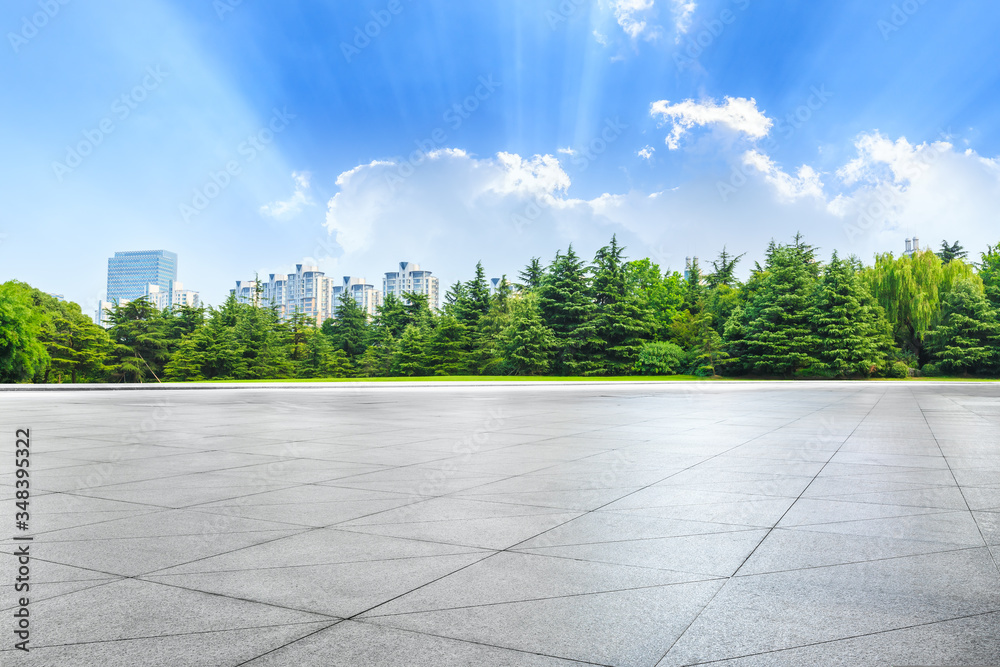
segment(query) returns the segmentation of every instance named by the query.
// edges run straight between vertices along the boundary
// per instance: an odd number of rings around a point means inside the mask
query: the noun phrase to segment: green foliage
[[[759,291],[743,313],[743,341],[746,351],[741,362],[753,374],[790,376],[817,363],[814,353],[818,344],[810,317],[811,296],[814,283],[813,256],[812,248],[801,243],[801,239],[797,236],[795,245],[774,247],[770,253]]]
[[[600,249],[595,256],[592,288],[597,308],[594,320],[594,334],[603,343],[597,356],[604,372],[610,375],[627,374],[633,367],[640,348],[650,339],[653,326],[650,316],[629,277],[624,258],[624,250],[613,236],[610,244]]]
[[[734,273],[740,258],[723,249],[706,276],[695,262],[686,278],[645,259],[628,261],[615,236],[587,265],[571,248],[557,254],[546,270],[535,257],[521,273],[516,287],[503,278],[492,294],[480,262],[470,280],[456,282],[445,296],[444,312],[433,311],[425,294],[389,295],[372,319],[346,294],[338,302],[334,317],[318,327],[311,317],[295,313],[283,319],[257,295],[246,304],[232,296],[217,308],[176,308],[160,312],[143,298],[112,308],[109,331],[92,324],[76,304],[60,301],[19,282],[0,284],[0,382],[125,382],[459,375],[561,375],[574,376],[695,373],[706,376],[742,374],[793,377],[905,377],[922,363],[922,374],[1000,374],[1000,248],[990,246],[975,266],[964,261],[961,245],[949,243],[945,260],[929,251],[899,258],[882,254],[867,268],[855,256],[842,261],[835,253],[827,266],[816,260],[816,250],[798,235],[788,246],[770,242],[765,259],[742,284]]]
[[[334,312],[334,318],[322,323],[322,332],[329,340],[334,348],[342,350],[348,357],[355,358],[363,354],[368,346],[369,336],[368,313],[361,308],[350,294],[343,292],[340,297]],[[405,317],[405,311],[403,305],[398,303],[398,312],[401,317]],[[396,308],[396,304],[390,307]]]
[[[889,325],[882,311],[848,261],[842,260],[835,254],[817,284],[810,316],[815,329],[817,342],[816,355],[819,362],[815,368],[841,377],[868,376],[885,366],[892,344]]]
[[[0,285],[0,382],[8,383],[29,381],[49,360],[45,347],[39,340],[42,324],[44,320],[42,313],[33,307],[31,296],[31,288],[27,285],[14,280]]]
[[[509,315],[499,335],[499,351],[505,361],[504,369],[507,373],[517,375],[538,375],[546,373],[551,367],[553,352],[557,345],[556,339],[553,333],[545,324],[539,311],[537,299],[529,295],[512,301]]]
[[[945,298],[940,320],[928,333],[928,348],[938,367],[946,373],[973,374],[995,374],[1000,372],[1000,321],[986,298],[972,279],[956,282]]]
[[[668,342],[650,342],[641,347],[635,363],[635,370],[642,375],[674,375],[683,373],[689,365],[688,356],[678,345]]]
[[[981,265],[980,263],[978,274],[984,284],[984,288],[985,294],[994,309],[1000,310],[1000,243],[995,246],[988,246],[986,252],[981,253]]]
[[[966,259],[968,254],[957,240],[950,245],[946,240],[943,240],[941,244],[940,250],[937,254],[944,264],[947,264],[956,259]]]
[[[539,290],[539,307],[545,322],[555,335],[557,346],[553,369],[556,375],[591,375],[601,371],[601,367],[593,352],[604,342],[598,338],[594,322],[597,308],[592,295],[590,283],[584,263],[570,246],[565,255],[557,253]]]
[[[140,383],[148,381],[162,381],[164,365],[169,361],[168,323],[166,317],[145,298],[139,298],[131,301],[125,305],[115,304],[108,314],[112,325],[108,331],[112,346],[110,357],[111,368],[109,378],[113,382]]]

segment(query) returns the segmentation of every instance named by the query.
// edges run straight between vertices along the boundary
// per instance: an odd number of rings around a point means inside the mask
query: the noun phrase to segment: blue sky
[[[332,276],[361,275],[376,283],[401,260],[418,262],[449,283],[466,278],[481,258],[489,275],[514,274],[534,255],[547,260],[571,242],[586,257],[617,233],[634,257],[650,256],[664,268],[680,269],[689,254],[708,260],[723,247],[746,254],[745,271],[773,237],[781,241],[799,229],[826,254],[835,249],[869,260],[876,252],[901,251],[904,237],[917,235],[925,245],[958,238],[975,254],[1000,238],[1000,131],[997,124],[1000,6],[992,3],[748,0],[484,0],[475,3],[411,0],[264,3],[257,0],[117,1],[11,0],[0,11],[5,40],[0,50],[0,113],[6,158],[0,167],[0,280],[18,279],[71,298],[91,311],[104,295],[107,259],[114,251],[163,248],[179,254],[179,279],[217,305],[236,280],[316,262]]]

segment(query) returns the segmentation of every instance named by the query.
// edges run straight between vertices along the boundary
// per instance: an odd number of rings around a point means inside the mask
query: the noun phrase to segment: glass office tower
[[[113,303],[122,299],[135,299],[145,295],[147,285],[158,285],[162,291],[173,292],[173,284],[177,279],[177,257],[175,253],[163,250],[154,250],[150,251],[135,251],[117,252],[108,261],[107,300]]]

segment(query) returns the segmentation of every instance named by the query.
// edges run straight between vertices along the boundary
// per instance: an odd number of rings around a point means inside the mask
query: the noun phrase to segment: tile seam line
[[[767,532],[757,545],[723,584],[719,588],[663,654],[655,664],[662,662],[716,598],[735,577],[750,558],[792,508],[801,498],[826,467],[836,456],[849,439],[868,418],[886,395],[887,391],[883,392],[857,424],[850,434],[845,437],[838,448],[834,451],[809,483],[789,506],[782,515]],[[860,394],[860,391],[854,392],[833,403],[840,403],[849,398]],[[815,414],[824,410],[825,406],[814,410],[811,414]]]
[[[966,506],[966,510],[976,526],[983,544],[993,562],[999,576],[1000,574],[1000,565],[976,517],[969,504],[962,485],[958,482],[951,465],[941,446],[936,434],[931,426],[923,409],[917,400],[916,396],[911,388],[910,394],[913,400],[916,404],[927,427],[930,431],[939,449],[940,454],[945,463]],[[952,397],[950,400],[955,403]]]
[[[758,439],[777,431],[804,418],[800,417],[787,423],[755,436],[723,451],[696,462],[663,478],[628,493],[621,497],[582,513],[581,516],[600,511],[606,507],[632,495],[653,487],[671,478],[695,468],[707,462],[723,456]],[[536,538],[546,533],[556,529],[576,519],[572,519],[513,545],[504,550],[515,549],[528,540]],[[859,392],[853,392],[833,403],[839,403]],[[810,412],[805,416],[810,416],[824,409],[825,405]]]
[[[1000,613],[1000,608],[989,611],[921,623],[854,635],[771,650],[736,656],[730,656],[713,660],[689,663],[685,663],[684,667],[693,667],[697,665],[704,665],[778,653],[845,641],[870,637],[940,624],[992,615]]]

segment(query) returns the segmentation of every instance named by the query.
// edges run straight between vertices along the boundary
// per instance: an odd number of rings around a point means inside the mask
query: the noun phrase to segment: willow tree
[[[954,259],[946,264],[934,253],[928,250],[896,258],[890,253],[877,256],[874,266],[864,272],[871,292],[885,312],[897,340],[903,348],[921,357],[925,362],[924,335],[940,317],[943,298],[957,282],[971,280],[982,291],[982,281],[975,274],[972,266],[958,259]]]

